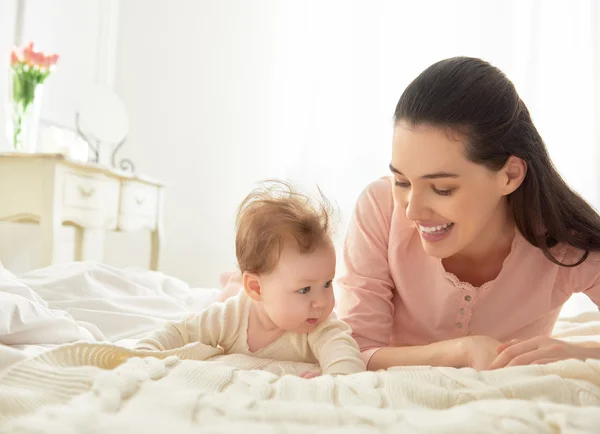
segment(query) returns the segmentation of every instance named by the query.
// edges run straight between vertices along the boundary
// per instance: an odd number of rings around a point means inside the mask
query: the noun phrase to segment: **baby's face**
[[[277,265],[271,273],[261,276],[260,280],[263,307],[275,325],[287,331],[299,333],[307,333],[314,329],[316,325],[323,321],[331,314],[335,303],[332,283],[335,273],[336,262],[335,251],[332,245],[328,243],[320,246],[312,253],[301,254],[293,242],[286,242]]]

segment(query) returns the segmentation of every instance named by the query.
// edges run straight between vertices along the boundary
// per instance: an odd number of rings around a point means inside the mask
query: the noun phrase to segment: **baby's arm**
[[[156,350],[163,351],[182,347],[193,342],[199,342],[212,347],[223,346],[226,340],[227,330],[232,328],[228,326],[226,319],[231,319],[230,311],[234,308],[232,301],[227,303],[213,303],[205,310],[199,314],[189,315],[179,322],[168,323],[161,329],[154,331],[136,343],[135,349]]]
[[[335,319],[328,319],[309,334],[308,339],[310,347],[319,362],[323,374],[350,374],[365,371],[366,367],[360,356],[360,351],[358,345],[352,336],[352,332],[349,326],[342,321]]]

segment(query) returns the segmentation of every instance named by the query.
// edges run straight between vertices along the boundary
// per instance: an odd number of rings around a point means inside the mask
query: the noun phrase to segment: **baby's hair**
[[[301,253],[312,253],[317,247],[331,241],[331,222],[333,213],[331,204],[319,189],[320,199],[312,198],[297,192],[290,183],[277,180],[269,180],[262,183],[247,196],[238,207],[236,221],[236,255],[240,271],[261,274],[269,273],[275,268],[284,245],[284,240],[292,238],[297,242],[297,247]]]

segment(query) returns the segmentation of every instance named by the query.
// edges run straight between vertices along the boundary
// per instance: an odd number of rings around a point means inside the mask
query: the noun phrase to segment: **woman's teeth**
[[[435,226],[427,226],[427,227],[419,225],[419,229],[421,232],[434,234],[435,233],[444,232],[448,230],[449,228],[453,226],[453,223],[448,223],[444,224]]]

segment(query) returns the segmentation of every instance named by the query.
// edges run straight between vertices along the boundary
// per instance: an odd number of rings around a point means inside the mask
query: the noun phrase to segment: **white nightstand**
[[[156,181],[92,164],[76,162],[55,154],[10,154],[0,154],[0,221],[15,221],[38,222],[41,228],[42,250],[37,267],[44,267],[58,262],[59,232],[63,224],[72,225],[76,228],[74,259],[103,261],[105,231],[118,231],[135,232],[143,229],[151,232],[150,269],[158,269],[163,233],[163,197],[164,185]]]

